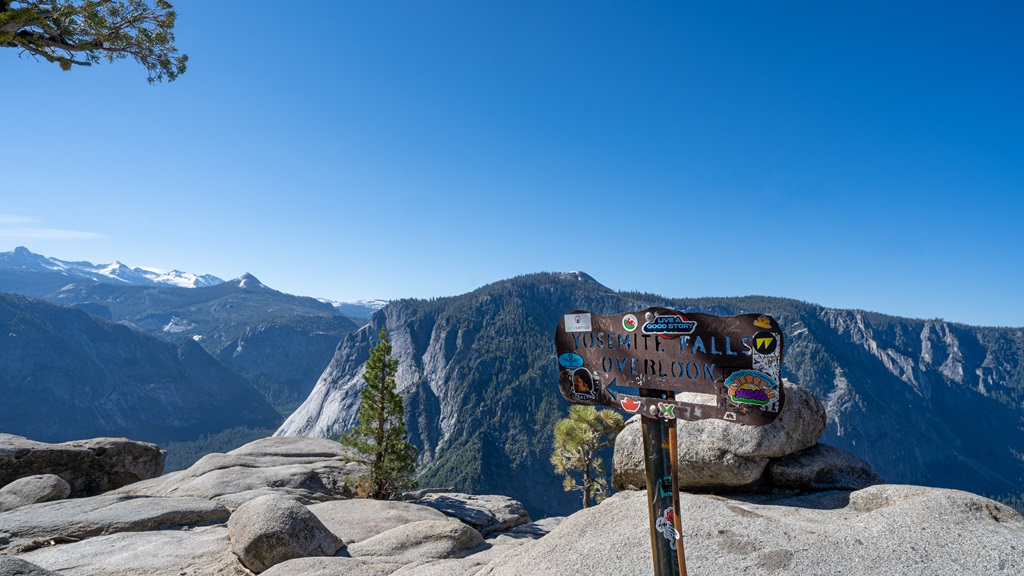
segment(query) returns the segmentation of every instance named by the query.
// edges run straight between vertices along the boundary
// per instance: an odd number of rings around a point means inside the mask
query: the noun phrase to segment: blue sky
[[[20,246],[61,259],[185,270],[231,278],[250,271],[269,286],[292,293],[338,300],[458,295],[490,282],[530,272],[583,270],[611,288],[685,297],[760,294],[795,298],[830,306],[986,325],[1024,326],[1024,257],[1021,228],[1024,207],[1024,44],[1018,38],[1024,3],[852,2],[390,2],[310,1],[289,8],[263,0],[178,0],[177,46],[191,57],[188,72],[174,83],[150,86],[141,67],[127,61],[68,72],[0,49],[0,86],[4,87],[6,141],[0,159],[0,252]]]

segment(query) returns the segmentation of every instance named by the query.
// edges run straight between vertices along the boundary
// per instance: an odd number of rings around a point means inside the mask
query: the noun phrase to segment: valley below
[[[519,500],[534,517],[565,515],[579,506],[549,464],[552,426],[569,408],[559,394],[552,332],[561,315],[575,309],[606,315],[656,306],[726,316],[747,313],[771,314],[783,329],[786,347],[781,376],[811,392],[826,407],[827,419],[823,442],[862,457],[889,482],[961,489],[1018,503],[1024,478],[1024,329],[973,327],[936,320],[916,320],[770,297],[680,299],[610,290],[584,273],[535,274],[497,282],[456,297],[378,302],[379,309],[345,309],[319,300],[285,294],[264,285],[253,276],[192,287],[129,283],[108,278],[71,276],[43,257],[21,249],[0,256],[0,336],[5,360],[0,367],[0,390],[8,400],[0,408],[0,431],[51,443],[106,435],[155,442],[169,450],[169,470],[185,469],[207,452],[225,452],[269,434],[335,439],[356,422],[362,367],[381,327],[387,328],[399,362],[398,389],[405,400],[405,419],[411,442],[417,447],[420,485],[477,494],[503,494]]]

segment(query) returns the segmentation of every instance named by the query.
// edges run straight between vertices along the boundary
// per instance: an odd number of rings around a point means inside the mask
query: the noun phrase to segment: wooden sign
[[[556,350],[560,369],[559,388],[564,397],[572,403],[608,406],[654,418],[696,420],[713,418],[749,425],[766,425],[777,417],[785,401],[780,373],[784,346],[781,329],[773,317],[760,314],[748,314],[726,317],[697,313],[685,313],[663,308],[650,308],[646,310],[602,317],[582,310],[563,315],[556,330]],[[639,394],[639,390],[661,391],[657,394]]]

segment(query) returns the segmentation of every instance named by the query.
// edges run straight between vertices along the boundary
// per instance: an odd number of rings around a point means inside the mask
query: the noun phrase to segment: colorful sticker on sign
[[[697,323],[689,320],[681,315],[658,315],[653,320],[648,322],[643,325],[642,330],[643,334],[651,334],[663,336],[672,336],[690,334],[695,330]]]
[[[764,315],[760,315],[753,325],[760,328],[768,329],[772,328],[771,327],[771,323],[768,317]]]
[[[759,354],[770,355],[776,350],[778,343],[778,339],[774,333],[763,331],[755,334],[752,339],[755,349]]]
[[[627,314],[623,317],[622,322],[623,328],[628,331],[631,332],[635,331],[638,326],[638,321],[636,317],[632,314]]]
[[[621,406],[625,411],[634,413],[641,408],[642,404],[638,401],[631,398],[622,398],[620,401]]]
[[[594,389],[594,383],[592,374],[586,368],[578,368],[573,373],[572,381],[573,385],[573,392],[576,398],[582,400],[595,400],[596,396]]]
[[[659,417],[666,419],[674,419],[675,417],[674,411],[675,405],[663,403],[658,404],[659,413]]]
[[[575,369],[583,366],[584,362],[582,357],[573,353],[564,353],[559,358],[559,364],[566,368]]]
[[[766,374],[752,370],[741,370],[730,375],[725,382],[729,395],[730,400],[738,404],[745,404],[758,406],[764,409],[777,405],[778,399],[778,388],[776,382]]]
[[[592,331],[591,313],[579,313],[577,314],[568,314],[564,316],[565,328],[565,332],[588,332]]]

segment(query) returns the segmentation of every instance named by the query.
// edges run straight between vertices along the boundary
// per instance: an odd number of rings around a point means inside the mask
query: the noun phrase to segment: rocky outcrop
[[[953,490],[897,485],[881,485],[854,492],[824,492],[788,498],[768,497],[729,498],[681,493],[680,513],[688,572],[692,574],[772,574],[776,576],[805,576],[809,574],[841,574],[848,576],[963,574],[1024,574],[1024,518],[1013,510],[980,496]],[[637,576],[650,575],[652,562],[647,504],[644,492],[623,492],[592,508],[571,515],[548,536],[511,551],[476,572],[476,576],[563,576],[567,574]]]
[[[296,472],[276,473],[282,483],[277,487],[258,471],[293,466],[314,473],[313,459],[338,457],[332,442],[282,437],[271,442],[257,441],[235,452],[260,455],[263,466],[252,469],[260,488],[241,482],[229,482],[225,490],[242,490],[242,497],[221,490],[205,499],[189,497],[106,495],[28,505],[0,515],[0,553],[16,554],[22,563],[0,555],[0,571],[40,570],[79,576],[238,576],[259,572],[273,576],[484,576],[589,574],[593,576],[649,575],[651,567],[649,519],[644,491],[622,491],[601,504],[566,517],[522,523],[521,505],[507,498],[451,494],[422,495],[452,515],[448,516],[423,502],[330,501],[305,505],[297,501],[341,497],[330,491],[307,491],[289,482]],[[1024,573],[1024,517],[1004,505],[967,492],[915,486],[882,484],[854,491],[832,490],[801,494],[791,490],[729,497],[682,493],[680,511],[690,574],[768,573],[783,576],[829,573],[849,575],[1011,574]],[[780,474],[817,469],[804,484],[851,486],[850,478],[834,470],[858,471],[857,460],[819,445],[776,460]],[[220,502],[243,502],[232,515]],[[485,540],[476,527],[497,527]],[[302,454],[288,455],[289,446]]]
[[[227,520],[229,513],[225,507],[207,500],[194,498],[151,498],[121,495],[106,495],[87,498],[64,500],[26,506],[0,515],[0,552],[17,553],[47,545],[52,542],[69,542],[106,534],[159,530],[164,528],[222,522]]]
[[[0,576],[57,576],[57,574],[39,567],[21,559],[5,555],[0,555]]]
[[[343,545],[343,541],[329,531],[309,509],[291,499],[278,495],[265,495],[247,502],[234,511],[228,523],[232,544],[232,551],[246,567],[255,573],[260,573],[281,562],[296,558],[315,556],[331,556]]]
[[[80,542],[64,544],[40,549],[25,554],[22,558],[60,574],[78,576],[178,576],[182,574],[189,576],[252,576],[230,551],[230,540],[227,528],[223,526],[212,526],[189,530],[167,530],[121,533],[87,539]]]
[[[416,561],[445,559],[467,555],[469,551],[484,544],[484,540],[480,533],[462,522],[447,519],[439,521],[430,520],[410,523],[392,529],[360,542],[347,546],[348,553],[354,558],[378,561],[393,564],[408,564]]]
[[[484,495],[472,495],[457,493],[440,493],[438,494],[429,494],[415,502],[436,509],[473,527],[485,536],[498,532],[507,531],[517,526],[532,522],[522,504],[506,496]]]
[[[69,484],[58,476],[50,474],[44,474],[21,478],[7,485],[0,488],[0,513],[9,511],[26,505],[63,499],[69,496],[71,490]]]
[[[809,448],[782,458],[772,460],[767,467],[767,477],[774,488],[824,491],[825,490],[859,490],[885,481],[867,462],[843,450],[819,443]]]
[[[519,525],[507,531],[508,534],[515,537],[526,536],[537,538],[541,537],[547,534],[561,523],[565,517],[549,517],[537,521]]]
[[[825,430],[825,411],[820,401],[805,389],[784,380],[786,400],[781,413],[772,423],[764,426],[744,426],[720,420],[676,421],[680,485],[681,489],[715,490],[756,487],[761,481],[769,462],[812,447]],[[613,465],[613,487],[621,489],[638,489],[646,487],[643,442],[639,417],[632,417],[616,440]]]
[[[407,502],[387,501],[368,499],[349,499],[314,504],[308,507],[330,531],[349,544],[362,541],[388,530],[409,523],[430,520],[446,520],[445,514],[427,506]]]
[[[465,567],[480,567],[497,553],[543,535],[551,523],[521,526],[529,520],[521,504],[506,497],[456,494],[417,493],[451,515],[421,503],[339,499],[349,495],[348,485],[366,472],[337,441],[297,437],[260,439],[227,454],[211,454],[185,471],[132,484],[103,495],[24,505],[0,515],[0,552],[14,553],[44,570],[99,576],[190,575],[231,576],[268,571],[277,565],[289,564],[286,574],[349,573],[383,576],[411,564],[431,564],[430,570],[441,569],[439,563],[472,555]],[[29,478],[10,485],[7,494],[33,493],[32,500],[47,490],[24,490],[31,486],[43,487],[62,482],[57,476]],[[363,559],[331,557],[346,541],[352,546],[343,554]],[[482,527],[497,537],[487,542],[474,526]],[[28,564],[12,560],[6,563],[21,570]],[[24,460],[31,451],[10,451]],[[101,441],[84,441],[83,446],[99,445]]]
[[[33,441],[23,437],[0,433],[0,487],[19,479],[33,475],[51,474],[61,478],[69,485],[71,497],[95,495],[143,480],[158,477],[163,470],[165,455],[157,445],[120,438],[98,438],[54,444]]]
[[[488,551],[463,558],[436,560],[423,560],[404,565],[394,572],[391,576],[455,576],[472,575],[481,568],[490,559],[482,557],[490,555]]]
[[[365,473],[365,467],[354,461],[351,453],[335,441],[300,437],[276,437],[258,440],[225,454],[208,454],[188,469],[122,488],[115,493],[154,496],[195,497],[215,500],[233,509],[250,500],[268,494],[285,494],[307,504],[350,497],[352,493],[349,484]]]
[[[347,557],[309,557],[290,560],[276,565],[263,573],[263,576],[335,576],[339,575],[352,576],[389,576],[399,569],[402,565],[368,561]]]

